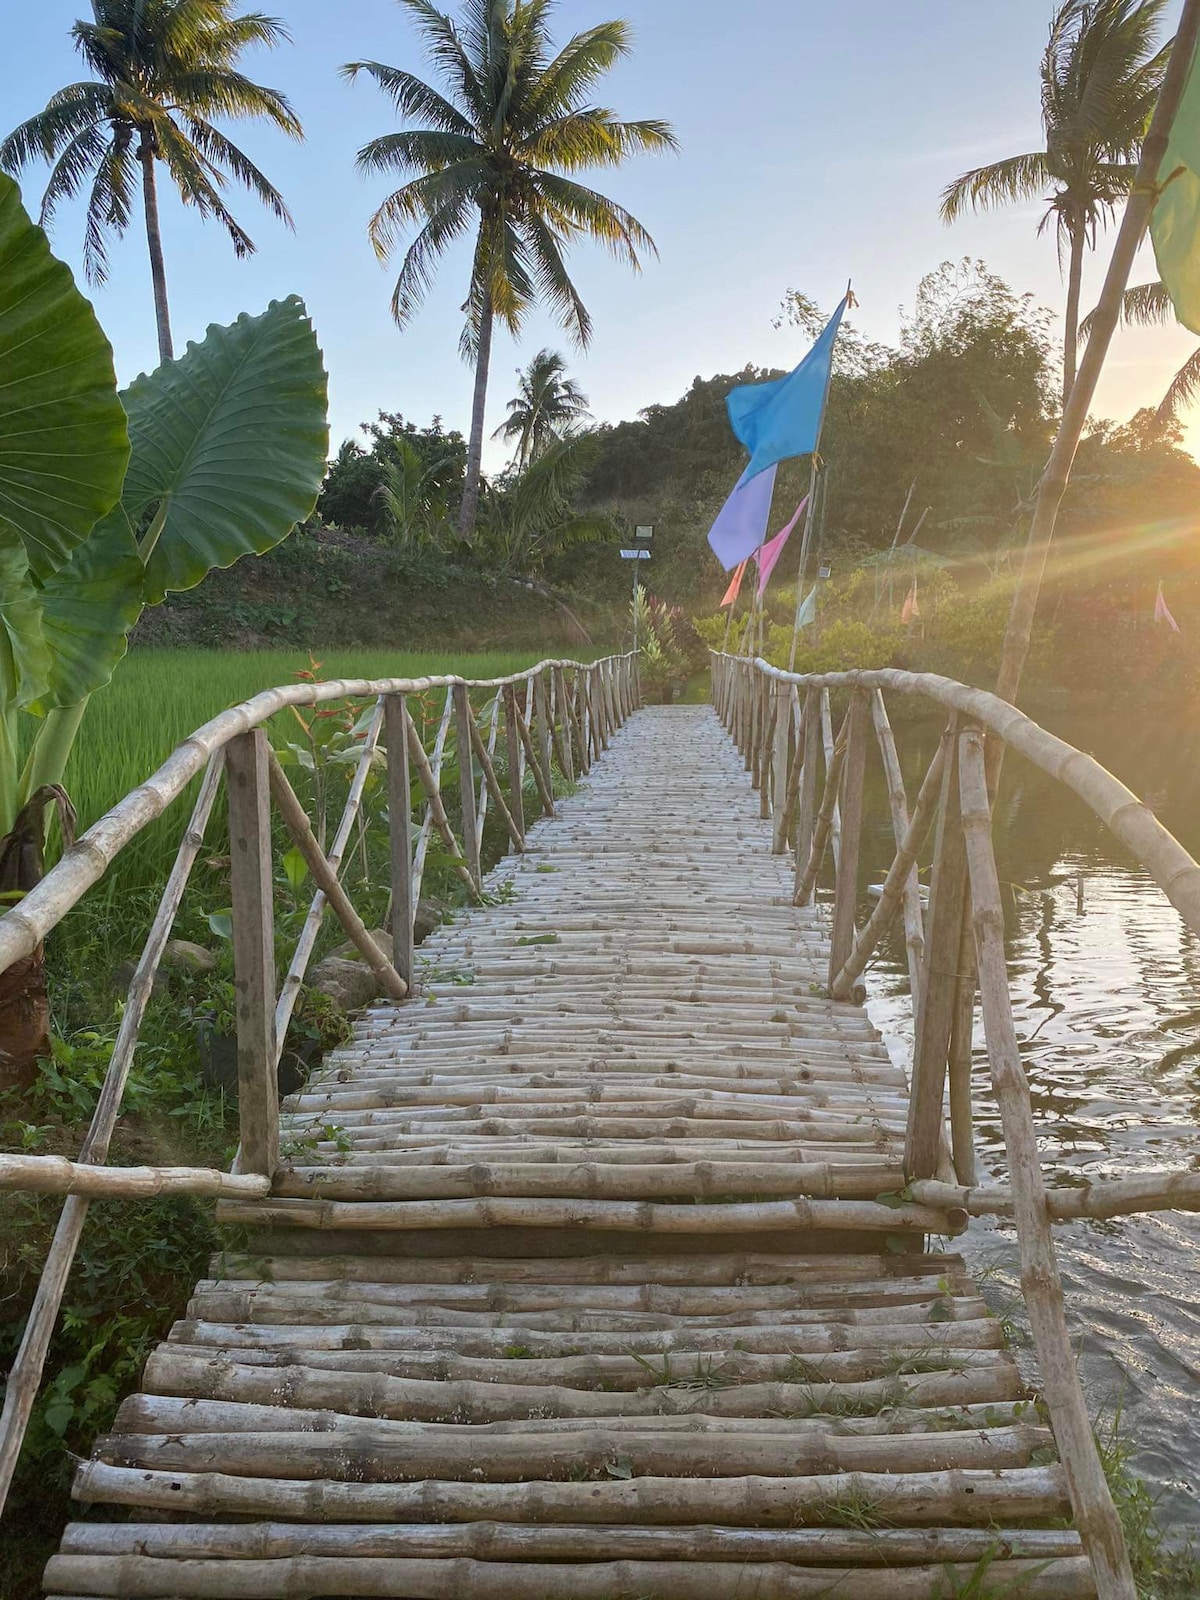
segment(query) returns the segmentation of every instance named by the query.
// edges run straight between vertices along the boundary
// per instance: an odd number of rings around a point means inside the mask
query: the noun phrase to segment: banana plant
[[[53,804],[67,828],[73,817],[62,785],[68,759],[91,698],[109,682],[143,608],[202,581],[211,570],[273,547],[313,510],[328,458],[327,380],[314,330],[298,297],[272,303],[263,314],[209,329],[203,340],[118,393],[110,347],[94,312],[23,207],[16,184],[0,173],[0,894],[10,905],[41,877],[46,810]],[[41,951],[0,976],[0,1084],[27,1081],[46,1042],[48,1015]]]

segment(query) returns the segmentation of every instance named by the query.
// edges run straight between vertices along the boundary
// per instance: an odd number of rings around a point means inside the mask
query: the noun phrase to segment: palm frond
[[[474,64],[469,58],[451,19],[442,13],[428,0],[398,0],[413,17],[424,39],[429,56],[464,107],[468,108],[471,119],[477,126],[483,126],[487,111],[485,95]]]
[[[348,63],[341,68],[341,75],[349,81],[355,81],[361,73],[370,76],[389,97],[402,117],[421,120],[433,129],[465,138],[475,138],[477,130],[471,121],[455,106],[435,89],[413,74],[375,61],[364,60]]]
[[[112,115],[111,93],[106,85],[81,82],[57,92],[44,109],[22,123],[0,143],[0,167],[17,174],[33,159],[55,160],[77,136],[98,124],[107,121]]]
[[[1127,288],[1122,297],[1120,317],[1124,325],[1137,326],[1167,325],[1174,320],[1174,310],[1169,292],[1162,282],[1156,280]],[[1080,332],[1086,339],[1090,334],[1096,313],[1094,309],[1081,321]]]
[[[256,251],[255,243],[225,205],[220,190],[225,181],[224,176],[176,126],[169,117],[160,117],[155,124],[155,136],[160,154],[185,205],[193,205],[203,217],[213,217],[224,226],[238,258],[242,260]]]
[[[640,251],[657,258],[657,247],[646,229],[631,213],[614,201],[566,177],[540,170],[535,177],[536,185],[546,205],[547,220],[560,231],[582,233],[603,244],[619,259],[624,259],[635,271],[641,268]]]
[[[43,227],[50,227],[59,202],[77,197],[89,179],[94,179],[103,161],[110,142],[103,128],[95,126],[85,129],[69,141],[51,171],[43,197],[39,220]],[[103,276],[91,278],[95,282],[104,282]]]
[[[371,219],[368,232],[377,255],[382,262],[390,259],[402,234],[414,223],[425,224],[444,212],[452,211],[468,218],[478,203],[480,189],[487,177],[487,169],[481,161],[422,175],[393,192],[384,200]]]
[[[568,171],[582,170],[590,167],[619,166],[633,154],[678,149],[678,142],[669,124],[659,120],[624,122],[617,119],[612,112],[598,108],[586,108],[543,123],[518,145],[522,156],[533,164]]]
[[[1046,152],[1029,152],[968,171],[947,185],[941,196],[940,215],[947,224],[955,221],[969,209],[984,209],[1039,197],[1053,181]]]
[[[294,232],[293,218],[281,194],[252,161],[223,134],[209,123],[189,118],[187,126],[191,141],[197,150],[212,167],[225,167],[235,180],[252,193],[280,220]]]
[[[590,315],[567,271],[562,251],[563,240],[540,218],[531,216],[527,219],[523,229],[534,262],[539,294],[570,333],[580,348],[586,348],[591,339],[592,327]]]
[[[579,109],[588,91],[622,59],[631,53],[632,43],[630,25],[622,20],[613,20],[576,34],[549,64],[543,72],[527,107],[531,126],[535,127],[543,121],[555,119]]]
[[[166,87],[174,109],[186,115],[206,117],[220,115],[238,118],[257,118],[269,120],[290,137],[303,140],[303,129],[298,117],[285,96],[278,91],[260,86],[239,72],[207,68],[175,75]]]
[[[473,137],[436,130],[421,129],[384,135],[370,142],[359,151],[356,162],[359,171],[365,174],[380,172],[399,172],[438,173],[465,162],[478,163],[486,159],[487,151]]]
[[[427,215],[427,220],[408,248],[394,287],[391,303],[392,315],[398,326],[403,327],[422,304],[432,282],[435,268],[450,243],[468,232],[473,217],[473,208],[469,197],[460,195],[443,203]],[[380,217],[378,212],[372,224],[373,230]]]
[[[84,241],[84,270],[89,281],[102,285],[108,278],[108,238],[110,234],[123,235],[131,220],[135,185],[131,137],[126,130],[107,142],[97,163],[86,214]]]
[[[1175,375],[1156,413],[1160,421],[1176,420],[1179,412],[1190,406],[1200,394],[1200,349],[1196,349]]]

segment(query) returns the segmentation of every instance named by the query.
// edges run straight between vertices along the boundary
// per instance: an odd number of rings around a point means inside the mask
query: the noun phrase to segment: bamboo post
[[[560,762],[564,776],[569,783],[573,783],[575,778],[573,751],[572,725],[573,721],[572,709],[568,701],[565,674],[561,667],[555,667],[553,671],[554,693],[558,719],[562,730],[559,753]],[[580,745],[581,763],[586,769],[587,757],[581,737]]]
[[[832,758],[834,742],[831,698],[829,688],[822,689],[820,712],[824,755],[827,768]],[[833,856],[835,869],[840,858],[841,838],[841,813],[840,802],[835,798],[831,822],[831,832]]]
[[[550,702],[550,683],[548,674],[539,674],[531,680],[531,693],[530,728],[536,735],[541,765],[548,786],[552,784],[553,774],[552,766],[553,748],[551,728],[552,716]]]
[[[526,720],[514,695],[514,708],[516,715],[518,731],[530,769],[533,773],[544,816],[552,818],[555,814],[554,802],[548,774],[544,769],[535,747],[530,725]],[[528,685],[528,700],[531,716],[536,705],[537,697],[532,679]]]
[[[414,989],[414,922],[412,808],[410,764],[406,723],[407,713],[406,697],[401,693],[384,697],[384,725],[387,753],[387,784],[391,893],[390,925],[393,950],[392,964],[407,986],[410,996]]]
[[[954,1012],[966,876],[966,861],[959,810],[958,743],[953,737],[943,775],[921,985],[916,1001],[914,1052],[904,1168],[909,1178],[930,1178],[936,1174],[943,1146],[944,1126],[944,1097],[949,1044]]]
[[[80,1162],[98,1165],[105,1161],[118,1117],[141,1026],[152,992],[154,978],[204,836],[219,787],[224,764],[219,754],[210,756],[195,804],[128,991],[114,1047],[89,1128],[80,1150]],[[89,1200],[81,1195],[70,1195],[64,1202],[16,1357],[8,1372],[0,1424],[0,1513],[4,1507],[41,1380],[49,1346],[88,1212]]]
[[[930,827],[940,798],[946,755],[951,736],[948,732],[943,738],[923,781],[908,829],[886,877],[879,900],[851,955],[831,985],[831,998],[842,1001],[848,999],[854,982],[862,973],[879,942],[890,925],[903,895],[903,889]],[[919,982],[913,993],[914,1005],[919,991]]]
[[[813,842],[808,861],[798,883],[794,897],[794,904],[807,905],[813,894],[831,832],[842,768],[846,753],[849,717],[838,736],[826,774],[824,791],[813,834]]]
[[[852,952],[854,943],[867,745],[867,730],[870,714],[867,698],[861,691],[854,691],[847,716],[848,740],[842,778],[843,812],[842,848],[837,868],[832,924],[828,983],[830,988]]]
[[[1120,1518],[1113,1503],[1095,1441],[1068,1331],[1027,1080],[1022,1066],[1012,1012],[1004,944],[1002,904],[991,839],[991,821],[982,733],[968,728],[959,740],[961,827],[970,876],[974,930],[988,1059],[1003,1125],[1021,1259],[1021,1282],[1038,1356],[1042,1384],[1068,1486],[1076,1523],[1095,1573],[1099,1600],[1137,1600]]]
[[[791,685],[780,682],[769,686],[775,708],[773,716],[774,737],[771,755],[770,788],[771,814],[773,818],[772,849],[774,854],[783,854],[786,849],[786,826],[791,726]]]
[[[520,839],[519,849],[524,851],[526,826],[524,810],[523,769],[524,752],[517,720],[516,695],[515,687],[509,683],[503,690],[509,787],[509,810]]]
[[[820,747],[820,690],[810,686],[806,691],[802,725],[803,741],[803,754],[797,753],[797,759],[802,760],[796,845],[795,847],[797,904],[810,904],[812,897],[812,886],[803,898],[799,897],[800,883],[812,853],[816,815],[816,792],[818,755]]]
[[[776,815],[776,828],[782,841],[781,849],[777,853],[786,853],[795,822],[803,764],[803,720],[798,691],[795,684],[788,684],[787,691],[786,737],[783,790]]]
[[[887,783],[894,838],[899,851],[908,830],[909,816],[903,775],[882,690],[877,687],[871,693],[872,716]],[[924,950],[924,930],[919,881],[915,857],[902,886],[905,940],[910,982],[910,992],[915,999],[920,983],[920,973]]]
[[[270,792],[293,841],[303,857],[313,878],[341,923],[346,934],[389,995],[397,1001],[407,998],[409,986],[373,938],[355,909],[314,835],[306,813],[290,784],[274,752],[267,745]]]
[[[265,732],[260,728],[234,737],[226,747],[234,972],[235,976],[240,1134],[239,1171],[273,1175],[278,1163],[279,1131],[274,1004],[276,985],[271,848],[269,746]]]
[[[952,1157],[957,1181],[969,1186],[977,1182],[977,1165],[975,1148],[972,1079],[973,1030],[976,987],[976,970],[969,883],[965,894],[963,923],[948,1061],[949,1096]]]
[[[471,731],[474,719],[467,685],[459,683],[454,685],[452,690],[456,731],[457,758],[459,767],[462,816],[461,830],[466,866],[478,894],[481,886],[481,873],[479,843],[476,825],[476,803]]]
[[[756,768],[756,787],[759,793],[761,819],[765,820],[770,817],[772,808],[771,785],[778,706],[772,682],[764,677],[761,681],[760,694],[762,709],[762,728]]]

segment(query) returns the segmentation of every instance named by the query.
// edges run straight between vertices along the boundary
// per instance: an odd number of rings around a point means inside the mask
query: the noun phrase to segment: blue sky
[[[837,6],[784,0],[561,0],[557,21],[562,35],[609,15],[627,15],[635,28],[636,54],[613,73],[605,99],[624,116],[665,116],[680,135],[680,155],[640,159],[601,183],[650,227],[662,254],[639,278],[587,246],[573,257],[575,276],[595,319],[594,346],[571,361],[599,419],[615,421],[683,393],[695,375],[759,364],[789,366],[804,352],[800,334],[770,326],[786,289],[800,288],[831,309],[851,276],[861,305],[855,319],[866,335],[890,340],[922,274],[948,257],[975,256],[1053,309],[1063,300],[1053,240],[1035,236],[1039,207],[971,218],[947,230],[936,216],[939,190],[963,168],[1039,145],[1037,67],[1052,0],[840,0]],[[300,147],[263,125],[229,130],[286,194],[297,221],[293,235],[245,197],[234,208],[260,247],[252,261],[237,262],[222,232],[174,203],[163,181],[165,240],[176,344],[288,292],[305,296],[327,354],[335,444],[383,407],[424,423],[435,413],[466,429],[471,377],[456,353],[469,256],[449,255],[425,310],[403,334],[389,320],[390,275],[375,261],[364,227],[385,186],[356,176],[353,155],[365,141],[395,125],[391,107],[369,83],[343,84],[335,68],[363,56],[425,72],[418,44],[396,0],[261,0],[292,30],[293,46],[247,57],[247,71],[289,94],[308,129]],[[67,34],[81,0],[39,0],[21,6],[0,71],[0,121],[6,129],[39,108],[60,85],[84,74]],[[144,237],[133,229],[114,251],[111,283],[94,295],[125,381],[157,361]],[[1175,328],[1119,334],[1097,403],[1099,413],[1121,418],[1157,399],[1195,339]],[[488,430],[501,420],[517,366],[546,342],[570,349],[549,320],[535,317],[518,349],[504,336],[497,344]],[[56,246],[73,265],[79,261],[80,217],[65,210],[56,226]],[[31,210],[40,198],[44,170],[36,167],[21,180]],[[1104,250],[1089,264],[1086,303],[1103,276]],[[1188,440],[1200,449],[1200,412]]]

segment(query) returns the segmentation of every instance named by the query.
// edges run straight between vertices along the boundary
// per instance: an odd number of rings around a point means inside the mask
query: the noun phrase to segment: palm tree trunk
[[[173,360],[173,348],[158,207],[153,137],[148,130],[142,130],[137,157],[142,166],[145,215],[156,315],[160,361]]]
[[[481,317],[471,429],[469,439],[466,472],[458,525],[460,539],[468,543],[473,542],[479,501],[484,423],[495,313],[489,302],[485,307]]]
[[[1063,381],[1063,407],[1065,411],[1076,377],[1083,259],[1086,240],[1082,225],[1074,225],[1071,231],[1064,338]]]

